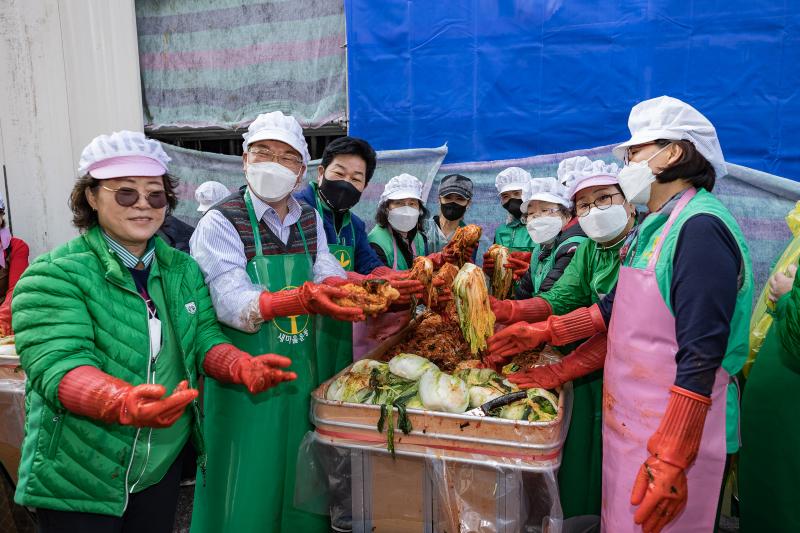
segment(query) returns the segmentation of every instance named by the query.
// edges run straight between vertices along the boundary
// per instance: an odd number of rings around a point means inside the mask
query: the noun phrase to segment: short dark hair
[[[388,206],[389,200],[379,203],[375,218],[376,223],[382,228],[386,228],[389,226],[388,217]],[[420,213],[416,228],[418,232],[422,233],[424,230],[425,221],[428,217],[430,213],[421,200],[420,203]]]
[[[81,231],[86,231],[98,224],[98,218],[97,213],[91,206],[86,197],[86,190],[98,187],[102,182],[88,174],[87,174],[77,180],[70,195],[69,204],[73,214],[72,224]],[[167,208],[166,215],[171,215],[177,204],[177,198],[175,191],[178,185],[178,179],[168,174],[164,174],[163,180],[167,198]]]
[[[679,160],[656,176],[658,182],[665,183],[671,182],[677,179],[683,179],[689,182],[693,187],[711,192],[715,186],[716,173],[712,165],[697,149],[693,143],[687,140],[669,140],[661,139],[654,142],[660,147],[672,144],[678,145],[682,150],[682,154]]]
[[[332,162],[335,157],[339,155],[356,155],[364,160],[366,167],[365,179],[368,184],[373,175],[376,167],[376,152],[367,141],[355,137],[345,136],[334,140],[325,147],[320,164],[323,168],[327,168]]]

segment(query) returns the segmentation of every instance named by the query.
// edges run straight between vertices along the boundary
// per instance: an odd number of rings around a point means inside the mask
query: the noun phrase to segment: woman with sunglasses
[[[206,467],[198,404],[197,378],[201,371],[223,382],[245,385],[252,394],[295,376],[277,370],[291,361],[276,355],[252,357],[234,348],[221,332],[200,269],[189,255],[173,249],[154,235],[176,203],[175,180],[167,174],[168,157],[158,143],[137,132],[123,131],[95,138],[82,152],[79,175],[70,198],[74,224],[83,234],[35,260],[17,284],[13,305],[17,347],[26,376],[26,427],[15,502],[37,509],[40,532],[172,532],[184,449],[194,445],[201,470]]]
[[[713,531],[727,454],[738,450],[739,393],[735,378],[747,358],[753,279],[747,243],[733,216],[711,192],[717,179],[726,175],[726,167],[714,126],[694,108],[677,99],[665,96],[638,103],[629,114],[630,140],[613,149],[627,163],[617,177],[628,201],[648,207],[649,213],[624,243],[618,284],[599,304],[507,333],[503,331],[488,340],[490,354],[504,356],[546,343],[561,345],[592,336],[587,342],[556,364],[531,369],[513,380],[525,387],[552,387],[604,368],[603,419],[602,528],[607,531],[662,531],[699,532]]]
[[[567,187],[580,226],[589,238],[578,248],[569,264],[551,289],[532,298],[512,300],[490,300],[498,323],[508,325],[508,330],[524,330],[530,323],[544,320],[552,314],[562,315],[597,302],[616,285],[620,265],[619,252],[629,231],[634,227],[636,210],[624,197],[616,176],[618,169],[616,164],[607,164],[600,160],[593,161],[583,155],[560,161],[557,178]],[[599,515],[601,506],[602,410],[602,372],[598,371],[573,381],[573,409],[559,473],[559,487],[562,509],[566,518],[583,515]],[[506,361],[505,357],[490,359],[494,364],[503,365]],[[604,341],[599,349],[605,350]],[[588,349],[593,345],[586,345],[582,349]],[[519,375],[512,373],[512,380]]]

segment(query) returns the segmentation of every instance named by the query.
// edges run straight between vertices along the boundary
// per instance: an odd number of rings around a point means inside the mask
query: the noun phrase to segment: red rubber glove
[[[562,346],[591,336],[597,333],[606,331],[605,323],[597,305],[586,308],[581,308],[562,316],[551,316],[544,322],[529,324],[525,322],[518,322],[497,333],[488,339],[489,356],[500,357],[506,357],[536,348],[545,343],[557,346]]]
[[[444,279],[440,278],[434,278],[432,281],[432,285],[437,291],[437,303],[433,306],[439,309],[444,309],[448,303],[453,300],[453,296],[451,288],[447,286]]]
[[[388,281],[392,287],[400,292],[400,298],[393,303],[396,305],[408,306],[411,302],[413,297],[420,301],[423,297],[424,291],[424,286],[417,280],[408,278],[408,271],[404,272],[396,271],[385,266],[381,266],[373,270],[368,277],[370,279],[384,279]]]
[[[365,316],[360,308],[340,306],[333,302],[332,298],[344,298],[348,294],[342,289],[331,285],[306,282],[300,288],[274,292],[264,291],[259,298],[259,306],[262,317],[266,322],[278,317],[298,316],[308,314],[319,314],[329,316],[338,320],[355,322],[364,320]]]
[[[529,252],[511,252],[509,257],[505,264],[505,267],[511,269],[513,272],[513,277],[515,281],[517,280],[526,274],[530,268],[532,254]]]
[[[293,372],[287,372],[279,369],[289,367],[292,361],[288,357],[272,354],[252,356],[230,344],[221,344],[213,347],[206,353],[203,368],[208,376],[222,382],[244,385],[251,394],[256,394],[264,391],[282,382],[296,379],[297,375]]]
[[[323,280],[323,284],[327,286],[334,287],[341,287],[348,284],[358,284],[362,282],[362,279],[351,279],[349,275],[354,273],[348,272],[348,278],[341,278],[336,276],[332,276],[328,277]]]
[[[560,386],[567,382],[589,374],[603,367],[607,349],[607,337],[605,333],[599,333],[580,345],[570,354],[562,358],[559,362],[547,365],[534,367],[509,375],[508,380],[524,389],[535,388],[553,389]],[[495,364],[494,360],[486,363]]]
[[[181,417],[187,405],[193,401],[199,394],[196,389],[189,389],[187,381],[181,381],[171,395],[162,398],[167,391],[163,385],[145,384],[135,386],[108,374],[93,366],[80,366],[66,373],[59,384],[58,398],[67,410],[80,415],[110,423],[141,427],[162,428],[171,426]]]
[[[659,428],[649,440],[647,448],[651,455],[641,467],[634,484],[631,497],[631,504],[638,507],[634,516],[634,522],[641,525],[645,533],[658,533],[682,511],[686,504],[688,493],[688,487],[685,471],[694,461],[698,452],[707,412],[711,404],[710,398],[701,395],[673,385],[670,389],[670,398]],[[700,494],[695,497],[701,498],[709,496]]]
[[[444,262],[453,264],[460,267],[462,263],[461,262],[462,256],[456,253],[451,241],[442,249],[441,255]],[[479,244],[480,243],[475,243],[474,245],[464,251],[463,257],[466,262],[472,262],[473,255]]]
[[[531,252],[510,252],[509,257],[504,266],[512,270],[515,281],[524,275],[530,268]],[[486,275],[491,278],[496,267],[494,259],[487,251],[483,257],[483,269]]]
[[[7,294],[6,298],[0,306],[0,335],[5,336],[9,336],[14,334],[12,326],[11,313],[11,304],[13,296],[13,290]]]
[[[511,324],[522,321],[532,323],[539,322],[545,320],[552,315],[552,308],[548,302],[540,297],[536,297],[523,300],[499,300],[489,295],[490,305],[492,310],[495,315],[497,323],[504,324]]]
[[[442,252],[435,252],[425,256],[432,262],[434,270],[440,269],[447,261],[446,261]]]

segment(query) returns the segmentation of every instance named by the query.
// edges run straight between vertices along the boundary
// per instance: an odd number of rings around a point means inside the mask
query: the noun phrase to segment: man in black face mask
[[[296,194],[296,198],[316,208],[322,218],[330,250],[346,270],[366,275],[383,265],[367,241],[364,222],[349,210],[359,202],[362,193],[372,177],[376,166],[376,154],[373,148],[364,140],[352,137],[342,137],[328,144],[323,154],[318,170],[317,181]]]
[[[295,195],[297,199],[315,208],[322,219],[329,249],[347,272],[347,280],[342,279],[341,283],[361,281],[368,277],[388,280],[401,294],[398,305],[410,304],[412,296],[422,297],[423,286],[415,280],[401,279],[403,274],[386,267],[369,244],[364,221],[349,211],[360,199],[362,193],[372,177],[376,166],[376,152],[365,140],[348,136],[333,140],[324,150],[318,170],[317,179]],[[323,318],[317,338],[324,350],[319,350],[317,363],[319,380],[324,381],[352,362],[352,342],[350,336],[350,324]]]
[[[430,252],[441,252],[450,241],[458,227],[465,226],[464,220],[465,212],[470,205],[473,193],[473,182],[468,178],[459,174],[453,174],[443,177],[440,183],[438,193],[440,205],[440,214],[434,216],[427,223],[425,232]]]
[[[531,174],[519,167],[510,167],[498,173],[495,183],[501,205],[508,213],[507,221],[496,229],[494,243],[503,245],[513,252],[530,252],[534,245],[525,226],[521,221],[522,214],[520,210],[522,202],[521,198],[523,186],[532,179]]]

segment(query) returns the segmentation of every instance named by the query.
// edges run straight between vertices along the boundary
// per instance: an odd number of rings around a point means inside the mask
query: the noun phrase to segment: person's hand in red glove
[[[166,390],[164,386],[153,384],[143,384],[135,386],[91,366],[79,366],[66,373],[59,384],[59,399],[66,409],[79,415],[111,423],[141,427],[162,428],[171,426],[181,417],[185,409],[199,394],[197,390],[188,388],[187,380],[181,381],[172,394],[164,397]]]
[[[552,315],[552,308],[548,302],[540,297],[536,297],[523,300],[500,300],[490,296],[489,299],[491,308],[496,317],[496,323],[506,325],[522,321],[532,323],[539,322],[545,320]]]
[[[562,358],[559,362],[541,366],[534,367],[508,375],[508,379],[523,389],[534,388],[552,389],[560,386],[567,382],[586,375],[603,367],[607,348],[607,337],[605,333],[599,333],[580,345],[570,354]],[[487,361],[487,363],[496,364],[495,360]]]
[[[417,279],[409,279],[409,272],[404,272],[396,271],[385,266],[381,266],[372,271],[368,277],[371,279],[384,279],[388,281],[392,287],[396,289],[400,294],[400,298],[393,303],[397,305],[407,306],[411,303],[413,298],[421,300],[424,293],[424,286]]]
[[[545,343],[557,346],[561,346],[587,338],[597,333],[606,331],[606,325],[597,305],[586,308],[581,308],[562,316],[550,316],[546,321],[530,324],[523,322],[518,322],[497,333],[488,339],[488,356],[494,360],[499,360],[529,350],[534,349]]]
[[[505,264],[505,267],[511,269],[513,272],[513,279],[516,281],[527,273],[530,268],[532,254],[529,252],[511,252]]]
[[[332,317],[338,320],[355,322],[365,320],[363,310],[355,307],[342,307],[334,302],[332,298],[343,298],[347,297],[347,292],[340,287],[335,286],[325,283],[332,278],[328,278],[321,284],[316,284],[309,282],[304,283],[300,288],[274,292],[264,291],[259,298],[259,308],[263,319],[268,322],[276,317],[295,316],[309,314],[318,314]],[[339,284],[339,280],[331,283]]]
[[[274,354],[268,354],[252,356],[230,344],[219,344],[208,351],[204,360],[203,367],[207,375],[222,382],[244,385],[251,394],[256,394],[264,391],[285,381],[290,381],[297,378],[296,373],[280,370],[292,364],[290,358]]]
[[[441,256],[444,263],[450,263],[460,267],[463,263],[461,262],[472,262],[472,257],[479,245],[479,242],[464,250],[463,256],[457,253],[452,240],[442,249]]]
[[[634,515],[634,524],[641,524],[645,533],[658,533],[684,509],[688,496],[688,486],[685,472],[694,461],[700,446],[706,415],[711,403],[710,398],[676,386],[671,386],[668,405],[658,430],[648,441],[647,449],[651,454],[641,467],[633,486],[630,503],[638,508]],[[708,496],[701,494],[695,497],[702,498]]]
[[[453,300],[453,296],[451,288],[446,285],[446,281],[441,278],[434,277],[432,281],[432,285],[436,290],[437,300],[434,306],[437,309],[444,309],[449,302]]]
[[[688,484],[684,469],[650,456],[641,467],[636,479],[631,500],[631,505],[640,505],[634,516],[634,523],[642,525],[642,531],[646,533],[658,533],[685,508],[688,494]]]
[[[513,277],[515,281],[522,277],[530,268],[531,252],[510,252],[509,257],[504,266],[513,271]],[[486,252],[483,257],[483,269],[486,275],[491,278],[496,267],[495,261],[493,256]]]

